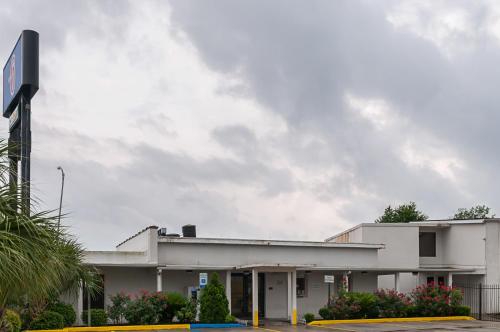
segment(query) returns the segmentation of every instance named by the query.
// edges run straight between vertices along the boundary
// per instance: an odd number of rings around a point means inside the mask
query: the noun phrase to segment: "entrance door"
[[[244,273],[232,273],[231,280],[231,311],[233,315],[241,319],[252,319],[252,275],[249,271]],[[258,283],[259,301],[258,307],[259,313],[259,317],[265,317],[265,273],[258,273],[259,285]]]

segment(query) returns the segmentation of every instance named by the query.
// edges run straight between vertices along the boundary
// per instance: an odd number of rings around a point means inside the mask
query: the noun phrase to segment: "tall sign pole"
[[[31,143],[31,99],[39,89],[39,36],[36,31],[28,30],[24,30],[17,41],[3,69],[3,116],[9,119],[9,172],[10,170],[9,182],[10,188],[17,191],[21,186],[21,205],[27,214],[30,210],[30,165]],[[20,174],[18,174],[19,166],[19,160],[21,164]],[[21,183],[19,185],[19,175]]]

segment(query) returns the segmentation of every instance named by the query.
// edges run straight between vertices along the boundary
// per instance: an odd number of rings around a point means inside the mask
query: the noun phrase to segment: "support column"
[[[287,272],[287,316],[291,323],[292,313],[292,272]]]
[[[400,281],[400,274],[399,272],[394,274],[395,282],[395,287],[394,289],[398,292],[402,291],[401,290]]]
[[[453,285],[453,275],[450,271],[448,274],[448,287],[452,287]]]
[[[231,314],[231,275],[232,275],[231,270],[227,270],[229,271],[226,271],[226,284],[225,288],[226,296],[228,301],[228,305],[229,313]]]
[[[258,295],[258,272],[255,268],[252,271],[252,317],[253,327],[258,327],[259,323],[258,302],[259,304]]]
[[[296,287],[297,274],[296,270],[295,270],[291,272],[291,278],[292,280],[291,285],[292,285],[291,289],[292,301],[291,324],[293,325],[297,325],[297,285]]]
[[[157,269],[157,292],[161,292],[162,290],[162,271],[161,269]]]

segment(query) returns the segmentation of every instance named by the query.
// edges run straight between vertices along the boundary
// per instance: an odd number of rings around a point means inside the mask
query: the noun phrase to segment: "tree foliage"
[[[403,204],[393,208],[389,205],[384,211],[384,214],[375,220],[376,223],[406,223],[414,221],[425,221],[429,217],[417,209],[415,202],[410,202],[407,204]]]
[[[36,206],[32,205],[27,210],[21,203],[19,189],[10,187],[8,181],[9,174],[8,167],[8,148],[5,142],[0,142],[0,309],[0,321],[7,305],[16,304],[25,307],[29,304],[36,303],[43,310],[50,298],[55,298],[63,292],[76,292],[84,281],[91,293],[97,291],[96,274],[94,269],[83,265],[83,248],[77,241],[68,234],[64,228],[57,228],[57,216],[51,212],[37,211]]]
[[[469,208],[470,209],[462,208],[458,209],[456,213],[454,214],[453,219],[458,220],[479,219],[490,218],[494,218],[496,214],[490,214],[490,208],[484,205],[477,205],[477,206]]]
[[[204,323],[224,323],[229,313],[228,301],[225,292],[225,288],[220,282],[218,273],[214,273],[206,287],[202,290],[200,300],[200,321]]]

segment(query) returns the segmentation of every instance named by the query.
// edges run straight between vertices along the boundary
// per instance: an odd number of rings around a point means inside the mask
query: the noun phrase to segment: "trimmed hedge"
[[[63,316],[64,320],[65,327],[70,326],[71,326],[75,323],[76,319],[76,313],[72,305],[63,303],[61,302],[57,302],[52,304],[47,308],[47,310],[61,314]]]
[[[33,320],[30,325],[30,329],[35,330],[60,329],[64,328],[64,317],[60,314],[56,312],[48,311],[44,311]]]
[[[108,316],[107,315],[106,311],[102,309],[91,309],[90,313],[91,315],[91,326],[102,326],[107,325]],[[88,310],[84,310],[81,317],[83,322],[85,326],[86,325],[88,324]]]
[[[308,323],[314,320],[315,317],[314,314],[310,313],[306,313],[305,315],[304,313],[304,319],[306,323]]]

